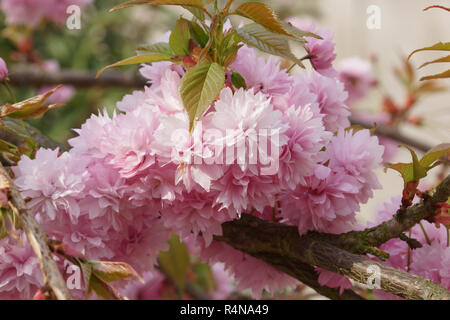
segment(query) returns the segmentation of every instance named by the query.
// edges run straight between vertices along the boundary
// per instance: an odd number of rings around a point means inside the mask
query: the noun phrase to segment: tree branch
[[[9,77],[12,84],[16,86],[25,86],[40,87],[46,85],[57,85],[62,84],[85,88],[94,87],[113,87],[136,88],[142,88],[147,84],[147,80],[138,75],[121,73],[116,71],[108,71],[97,79],[95,73],[83,71],[64,70],[59,72],[53,73],[46,72],[40,69],[27,66],[23,66],[21,67],[16,67],[10,71]]]
[[[381,278],[381,289],[408,299],[450,299],[450,293],[441,286],[419,276],[408,273],[354,254],[341,249],[328,242],[307,235],[302,237],[298,235],[296,228],[263,220],[247,215],[242,215],[241,220],[223,223],[223,235],[215,237],[215,240],[224,242],[236,249],[251,255],[270,264],[302,281],[309,278],[311,274],[304,277],[301,272],[297,273],[295,266],[305,264],[338,273],[361,283],[366,284],[372,273],[368,267],[375,266],[379,267]]]
[[[69,149],[68,144],[60,144],[51,139],[32,126],[25,122],[6,117],[2,117],[0,123],[0,139],[4,140],[17,146],[22,145],[25,141],[25,137],[30,137],[34,139],[38,146],[53,149],[59,148],[61,151],[65,151]]]
[[[375,227],[360,231],[355,231],[336,236],[330,235],[338,246],[346,250],[350,250],[354,253],[364,253],[364,248],[370,246],[377,247],[391,239],[400,237],[402,233],[408,230],[422,220],[433,216],[437,208],[439,202],[446,202],[450,195],[450,174],[439,184],[433,196],[428,197],[417,204],[407,209],[406,214],[398,211],[391,220],[385,222]]]
[[[3,186],[9,190],[10,197],[12,205],[10,207],[18,216],[21,220],[22,226],[35,253],[40,263],[44,278],[44,282],[52,289],[56,297],[60,300],[71,300],[71,295],[61,274],[56,263],[52,258],[52,254],[48,246],[48,238],[46,234],[39,225],[34,218],[29,212],[25,202],[6,171],[2,164],[0,162],[0,178]]]
[[[242,215],[241,219],[222,224],[223,235],[215,237],[215,240],[224,242],[238,250],[245,252],[270,264],[304,282],[303,269],[297,272],[289,270],[296,264],[304,264],[333,271],[365,284],[371,273],[366,270],[368,266],[378,266],[381,271],[381,289],[408,299],[450,299],[450,293],[442,287],[424,278],[387,266],[357,255],[367,253],[367,249],[373,246],[378,246],[391,239],[397,237],[420,221],[433,215],[438,202],[446,201],[450,194],[450,175],[437,187],[435,194],[416,205],[407,209],[407,213],[400,217],[398,213],[391,220],[370,229],[338,235],[322,234],[313,232],[299,237],[297,227],[262,220],[249,215]]]
[[[287,274],[300,281],[304,284],[315,290],[318,293],[333,300],[365,300],[363,298],[351,290],[344,290],[342,294],[336,289],[330,288],[326,286],[321,286],[318,281],[318,275],[312,266],[297,260],[293,260],[282,255],[259,253],[253,256],[268,263],[277,269]]]
[[[380,135],[410,146],[420,151],[425,152],[429,151],[432,147],[402,134],[396,129],[390,128],[386,126],[377,126],[375,132],[376,135]],[[358,125],[365,128],[370,129],[374,127],[374,125],[370,123],[352,118],[350,118],[352,125]]]

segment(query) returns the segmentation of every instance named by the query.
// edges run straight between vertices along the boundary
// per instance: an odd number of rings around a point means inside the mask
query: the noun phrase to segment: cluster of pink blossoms
[[[244,211],[265,219],[275,219],[297,226],[300,233],[315,230],[338,233],[349,229],[360,204],[367,201],[379,184],[372,170],[380,166],[383,148],[368,130],[348,130],[350,110],[346,103],[348,96],[343,84],[335,77],[313,71],[289,75],[275,58],[259,58],[254,50],[243,46],[231,68],[242,75],[246,82],[247,89],[234,89],[229,78],[217,101],[206,111],[190,135],[188,119],[177,88],[185,69],[167,62],[160,62],[143,66],[141,72],[152,84],[123,98],[117,105],[121,113],[92,115],[77,132],[78,136],[70,140],[71,150],[64,153],[42,149],[37,152],[35,159],[23,158],[14,169],[16,183],[38,220],[50,236],[60,240],[89,258],[128,262],[140,272],[151,271],[159,251],[167,249],[167,240],[171,232],[179,234],[182,239],[194,238],[199,256],[213,263],[222,262],[234,276],[240,289],[250,288],[255,296],[260,296],[263,290],[272,293],[296,284],[295,280],[267,264],[214,240],[212,236],[221,234],[221,223],[238,218]],[[313,53],[319,60],[322,52],[318,49]],[[17,268],[17,277],[27,281]],[[6,278],[0,272],[0,284]],[[331,44],[326,44],[326,55]]]
[[[92,0],[0,0],[0,8],[4,13],[6,17],[6,23],[10,25],[22,24],[27,25],[33,28],[38,26],[39,23],[44,19],[46,19],[60,25],[64,24],[68,16],[67,8],[72,5],[83,7],[92,2]]]

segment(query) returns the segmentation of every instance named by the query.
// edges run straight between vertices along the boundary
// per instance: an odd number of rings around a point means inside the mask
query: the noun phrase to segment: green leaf
[[[238,73],[233,71],[231,74],[231,79],[233,86],[237,89],[243,88],[245,89],[247,88],[245,80],[242,76],[242,75]]]
[[[176,55],[175,54],[171,48],[169,44],[170,43],[168,43],[161,42],[149,45],[144,45],[137,47],[138,55],[143,55],[143,52],[147,53],[158,54],[162,54],[172,56]]]
[[[92,268],[92,273],[94,273],[97,277],[106,282],[111,282],[123,280],[139,280],[143,283],[143,280],[135,270],[129,265],[125,263],[121,262],[100,261],[96,261],[90,260],[89,262]]]
[[[446,43],[440,42],[434,45],[429,47],[425,47],[420,49],[414,50],[408,57],[408,61],[411,57],[411,56],[418,52],[425,51],[450,51],[450,42],[444,42]]]
[[[316,38],[321,40],[324,39],[320,36],[314,33],[302,30],[294,26],[290,23],[284,21],[280,21],[280,23],[285,30],[290,34],[293,35],[302,42],[306,42],[306,40],[302,38],[305,37],[311,37]]]
[[[1,212],[0,210],[0,240],[1,240],[9,236],[9,232],[7,228],[7,223],[4,218],[2,210]]]
[[[204,3],[200,0],[139,0],[137,1],[128,1],[124,3],[118,5],[109,10],[110,12],[130,7],[138,5],[142,5],[146,4],[151,5],[177,5],[191,7],[202,8],[204,7]]]
[[[271,9],[264,4],[259,2],[248,2],[239,6],[234,13],[235,14],[248,18],[261,25],[272,32],[290,36],[291,34],[286,31],[282,26],[279,21],[272,9]]]
[[[197,279],[195,283],[202,291],[207,292],[212,292],[216,290],[217,289],[217,285],[213,274],[210,266],[206,263],[198,263],[193,266],[193,272],[197,275]]]
[[[208,42],[209,38],[209,36],[198,23],[192,22],[190,24],[190,31],[192,36],[197,43],[203,48],[205,47]]]
[[[171,48],[176,55],[183,57],[189,54],[189,45],[190,33],[189,29],[190,22],[184,18],[180,18],[177,22],[175,28],[172,32],[169,39],[169,43]]]
[[[444,57],[428,62],[425,63],[420,66],[419,69],[431,64],[439,63],[443,63],[450,62],[450,55],[449,55],[445,57]]]
[[[290,50],[288,42],[285,38],[271,32],[266,29],[258,24],[250,24],[236,30],[236,32],[242,41],[248,45],[256,48],[264,52],[291,60],[303,68],[305,68],[303,64]]]
[[[400,145],[400,147],[403,147],[409,150],[411,154],[413,162],[411,163],[405,163],[387,164],[387,168],[389,168],[397,171],[401,174],[404,181],[405,187],[408,182],[414,181],[418,181],[422,178],[427,176],[427,169],[421,165],[418,159],[417,155],[414,150],[409,147],[404,145]]]
[[[184,76],[180,84],[180,94],[185,108],[188,114],[190,122],[190,130],[194,129],[194,122],[203,115],[203,114],[217,97],[224,86],[225,82],[225,73],[221,66],[216,63],[212,63],[205,60],[205,61],[188,70]]]
[[[88,293],[89,293],[93,291],[97,294],[98,297],[104,300],[126,300],[126,298],[115,288],[107,283],[96,276],[92,275],[90,278]]]
[[[160,253],[159,258],[160,265],[163,270],[174,282],[181,292],[183,292],[185,287],[185,281],[190,265],[190,260],[188,251],[185,244],[181,243],[177,235],[172,235],[169,241],[170,247],[169,251],[163,252]]]
[[[445,144],[440,144],[434,147],[430,150],[421,158],[420,163],[423,167],[428,168],[437,160],[443,156],[447,153],[450,152],[450,143],[443,143]]]
[[[405,145],[402,146],[410,151],[413,161],[412,165],[413,175],[413,180],[411,181],[419,181],[421,178],[426,177],[427,173],[426,168],[423,167],[419,161],[417,155],[414,150],[409,147]],[[408,182],[410,181],[405,181]]]
[[[195,7],[183,6],[183,8],[187,10],[196,18],[200,21],[203,22],[205,21],[205,16],[204,12],[200,9]]]
[[[430,80],[439,79],[450,78],[450,69],[442,73],[429,76],[422,77],[420,80],[421,81]]]
[[[58,90],[63,86],[61,84],[53,89],[44,93],[25,100],[14,104],[7,104],[0,107],[0,117],[8,116],[15,119],[19,119],[23,120],[28,119],[37,118],[41,116],[50,109],[60,106],[62,104],[57,104],[45,105],[46,100]]]
[[[140,55],[131,57],[120,61],[102,68],[97,74],[96,77],[98,78],[105,70],[113,67],[138,64],[144,63],[148,63],[162,61],[168,61],[172,59],[172,56],[167,54],[143,54],[145,55]]]

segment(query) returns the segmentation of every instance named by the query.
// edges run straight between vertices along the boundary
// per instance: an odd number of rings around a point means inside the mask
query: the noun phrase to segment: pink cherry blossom
[[[8,77],[8,71],[7,66],[4,60],[0,57],[0,82],[1,82],[6,78]]]
[[[334,53],[335,45],[333,41],[334,36],[332,32],[323,28],[317,28],[317,27],[314,21],[293,18],[288,20],[292,25],[304,31],[311,32],[321,37],[323,39],[319,39],[314,37],[305,37],[306,42],[306,49],[311,58],[311,62],[315,70],[321,74],[328,77],[336,77],[337,73],[332,65],[337,55]]]
[[[343,84],[335,79],[323,76],[314,71],[308,79],[309,90],[317,96],[317,101],[320,111],[324,116],[324,122],[326,130],[334,132],[341,128],[345,128],[351,125],[349,121],[350,112],[349,108],[345,102],[348,96],[344,89]]]
[[[43,284],[43,279],[38,260],[28,241],[24,232],[20,231],[17,234],[18,238],[17,240],[11,237],[7,237],[0,240],[0,299],[6,299],[10,300],[21,299],[30,299]]]
[[[372,69],[371,63],[358,57],[352,57],[340,61],[337,67],[338,75],[338,79],[345,84],[345,89],[348,93],[348,98],[346,103],[349,104],[365,97],[371,88],[375,87],[377,82]]]
[[[245,46],[238,51],[237,58],[230,68],[242,75],[246,83],[247,89],[253,89],[255,93],[262,92],[274,96],[286,93],[289,89],[292,80],[286,72],[287,71],[281,69],[279,61],[274,57],[265,58],[256,56],[256,51]]]

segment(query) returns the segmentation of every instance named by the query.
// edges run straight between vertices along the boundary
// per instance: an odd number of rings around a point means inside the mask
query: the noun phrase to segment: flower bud
[[[0,82],[4,81],[5,78],[8,77],[8,70],[5,62],[1,57],[0,59]]]

